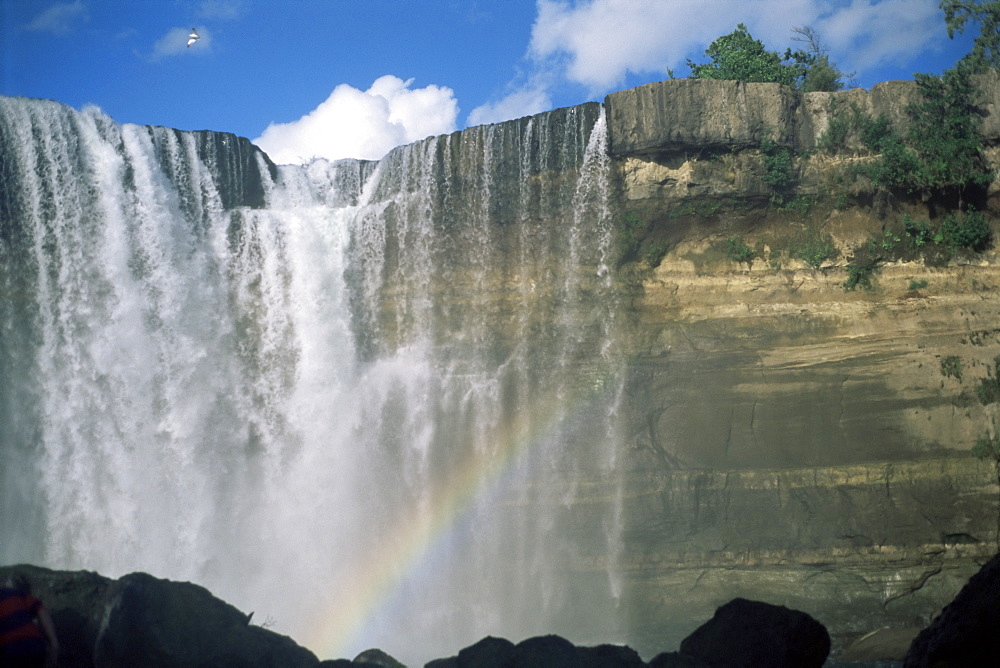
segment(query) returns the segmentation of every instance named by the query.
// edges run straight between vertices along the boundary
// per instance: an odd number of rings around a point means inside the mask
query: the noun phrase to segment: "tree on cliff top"
[[[843,74],[831,63],[814,30],[808,27],[796,28],[792,31],[801,36],[797,40],[806,43],[807,49],[794,51],[787,49],[784,55],[767,50],[762,42],[752,37],[745,25],[741,23],[732,33],[720,37],[711,43],[705,53],[709,58],[709,62],[699,64],[687,59],[691,78],[730,80],[749,82],[777,83],[799,88],[804,91],[835,91],[843,88]]]
[[[686,61],[693,78],[728,80],[735,80],[747,82],[770,82],[793,86],[795,81],[802,76],[801,68],[794,65],[784,65],[781,56],[775,52],[768,51],[762,42],[753,38],[744,24],[740,23],[732,33],[719,37],[709,45],[705,53],[710,59],[709,63],[697,64],[690,60]]]
[[[952,39],[956,33],[961,34],[969,21],[980,23],[980,35],[975,39],[972,51],[959,62],[959,67],[967,67],[973,72],[980,72],[989,67],[1000,67],[1000,0],[941,0],[940,7],[944,10],[948,36]]]
[[[838,69],[836,64],[831,62],[827,50],[822,44],[817,32],[810,26],[792,27],[792,31],[796,36],[792,39],[805,45],[805,50],[799,50],[794,52],[786,51],[786,58],[790,57],[797,62],[804,63],[807,67],[800,83],[800,87],[803,92],[834,92],[844,89],[844,79],[853,77],[854,73],[847,74]]]

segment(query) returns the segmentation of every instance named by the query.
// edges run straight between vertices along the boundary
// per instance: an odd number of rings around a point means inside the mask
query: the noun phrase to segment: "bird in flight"
[[[187,47],[189,47],[201,38],[200,37],[197,32],[193,27],[188,37]]]

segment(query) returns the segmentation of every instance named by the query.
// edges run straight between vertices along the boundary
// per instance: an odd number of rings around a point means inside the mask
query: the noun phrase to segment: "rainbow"
[[[503,428],[493,453],[470,452],[448,481],[432,494],[433,504],[416,507],[398,518],[393,531],[387,532],[379,546],[368,553],[365,563],[355,568],[350,579],[351,587],[330,595],[304,636],[305,644],[322,658],[340,658],[361,634],[366,625],[405,577],[418,569],[438,544],[442,543],[472,510],[478,500],[496,492],[504,483],[506,476],[534,447],[561,425],[567,414],[559,412],[559,402],[552,401],[550,406],[536,410],[536,419],[520,418]],[[603,392],[606,382],[600,381],[574,401],[564,401],[561,407],[575,406],[574,414],[586,411]],[[538,413],[547,417],[538,420]]]

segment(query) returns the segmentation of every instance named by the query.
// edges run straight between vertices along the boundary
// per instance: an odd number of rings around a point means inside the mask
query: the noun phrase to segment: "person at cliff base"
[[[30,594],[30,583],[24,575],[10,578],[4,587],[0,587],[0,668],[41,668],[45,666],[55,666],[58,653],[58,643],[51,617],[42,605],[41,601]]]

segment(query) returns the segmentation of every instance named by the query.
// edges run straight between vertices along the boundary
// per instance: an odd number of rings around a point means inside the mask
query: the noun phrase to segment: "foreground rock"
[[[487,637],[460,651],[457,656],[433,661],[427,664],[426,668],[639,668],[647,665],[632,648],[616,645],[601,645],[593,647],[578,647],[558,635],[545,635],[528,638],[517,644],[503,638]]]
[[[806,613],[762,602],[737,598],[718,608],[713,618],[697,629],[681,643],[680,652],[708,664],[731,667],[818,668],[823,665],[830,652],[831,640],[825,627]]]
[[[904,668],[920,668],[936,666],[978,666],[997,665],[1000,659],[1000,554],[992,558],[968,583],[932,623],[917,636],[910,648],[904,663]]]
[[[23,573],[30,579],[34,594],[40,598],[52,616],[61,645],[59,664],[62,668],[91,667],[104,668],[229,666],[269,668],[276,666],[294,668],[315,666],[320,662],[313,654],[287,637],[251,624],[248,615],[215,597],[206,589],[197,585],[159,579],[143,573],[132,573],[115,581],[90,572],[64,572],[23,565],[0,567],[0,582],[14,572]]]
[[[120,668],[141,666],[151,668],[214,666],[247,668],[354,667],[406,668],[399,661],[379,649],[366,650],[350,661],[343,659],[321,661],[289,638],[249,623],[252,618],[195,584],[160,579],[144,573],[133,573],[114,580],[93,573],[56,571],[28,565],[0,567],[0,582],[16,572],[29,577],[33,591],[51,613],[62,648],[59,664],[63,668]],[[809,668],[822,665],[830,651],[830,637],[825,627],[806,613],[756,601],[735,599],[717,609],[715,616],[683,641],[679,652],[658,655],[649,665],[659,667],[740,666]],[[583,648],[558,635],[540,635],[515,643],[503,638],[487,637],[459,652],[457,656],[431,661],[426,668],[639,668],[647,665],[631,647],[607,644]]]
[[[250,623],[248,615],[213,596],[208,590],[196,585],[158,579],[143,573],[133,573],[123,577],[108,588],[104,604],[104,619],[94,652],[94,665],[111,668],[130,668],[136,666],[218,666],[303,667],[316,665],[319,659],[290,639]]]
[[[516,644],[501,638],[487,637],[459,652],[458,656],[429,662],[427,668],[637,668],[648,665],[652,668],[709,668],[713,667],[740,668],[806,668],[822,666],[830,652],[831,638],[825,627],[806,613],[762,602],[737,598],[718,608],[714,617],[696,630],[682,642],[680,651],[659,654],[647,665],[632,648],[615,645],[602,645],[595,647],[578,647],[562,637],[551,635],[533,637]]]

